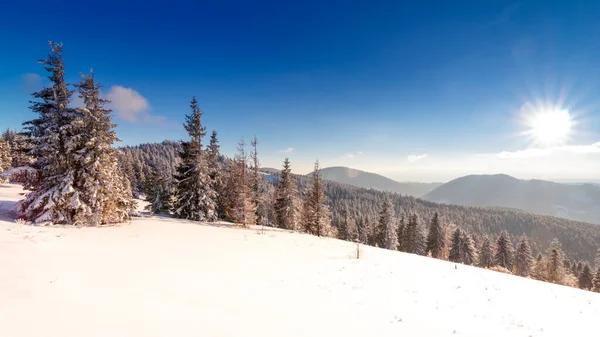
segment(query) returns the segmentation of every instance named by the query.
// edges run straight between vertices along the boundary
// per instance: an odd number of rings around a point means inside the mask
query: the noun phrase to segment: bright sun
[[[535,145],[547,147],[565,144],[569,139],[571,135],[573,124],[572,118],[568,110],[557,107],[550,107],[552,108],[530,109],[523,111],[523,121],[528,130],[524,132],[531,138]]]

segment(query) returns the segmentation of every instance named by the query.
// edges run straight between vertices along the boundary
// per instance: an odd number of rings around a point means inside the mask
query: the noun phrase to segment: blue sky
[[[68,81],[77,82],[79,74],[93,68],[106,96],[112,99],[119,137],[127,144],[186,138],[181,124],[192,96],[196,96],[204,113],[206,127],[219,130],[224,154],[232,155],[238,138],[259,136],[262,164],[277,167],[287,155],[298,173],[308,172],[317,157],[323,166],[342,165],[380,173],[401,181],[444,181],[469,173],[507,173],[524,178],[600,180],[600,122],[598,118],[600,82],[600,3],[589,1],[479,1],[461,2],[439,1],[211,1],[154,3],[88,2],[62,2],[47,10],[47,2],[10,2],[3,5],[0,25],[2,49],[0,79],[0,114],[2,127],[18,128],[23,120],[33,117],[28,108],[29,93],[45,84],[45,73],[36,61],[47,54],[47,40],[62,41]],[[553,109],[568,109],[573,123],[566,141],[542,147],[521,133],[531,126],[523,125],[524,106],[540,106],[542,102]]]

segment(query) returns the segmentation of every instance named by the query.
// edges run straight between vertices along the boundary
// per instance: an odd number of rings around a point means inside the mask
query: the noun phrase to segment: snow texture
[[[262,234],[256,229],[239,229],[223,223],[209,225],[196,222],[166,218],[133,219],[132,223],[114,227],[40,227],[13,223],[3,211],[0,219],[0,336],[23,337],[54,336],[72,337],[89,336],[261,336],[265,337],[326,336],[568,336],[595,331],[600,313],[600,298],[598,294],[461,265],[419,256],[371,247],[362,247],[361,260],[354,259],[355,243],[271,229]],[[5,185],[0,188],[0,206],[4,211],[19,198],[20,186]]]

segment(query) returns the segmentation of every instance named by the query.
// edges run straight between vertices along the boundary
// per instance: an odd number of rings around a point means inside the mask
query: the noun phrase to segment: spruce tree
[[[436,212],[433,217],[430,224],[427,238],[426,247],[426,254],[431,253],[432,258],[440,258],[445,246],[445,234],[442,226],[439,221],[438,213]]]
[[[484,268],[489,268],[493,266],[494,264],[494,257],[492,244],[490,240],[486,237],[483,241],[480,251],[479,256],[479,261],[478,266]]]
[[[275,202],[276,223],[278,227],[291,230],[295,230],[296,216],[297,211],[295,202],[297,191],[295,182],[291,174],[291,167],[289,159],[286,157],[283,164],[283,168],[278,179],[275,195],[276,199]]]
[[[260,166],[257,149],[258,141],[257,137],[255,135],[250,143],[252,148],[250,155],[251,165],[251,173],[249,178],[250,190],[250,194],[251,200],[253,204],[255,225],[259,226],[259,225],[263,224],[263,217],[266,213],[263,197],[264,190],[262,180],[262,176],[260,172]]]
[[[456,229],[452,236],[451,244],[449,253],[448,260],[452,262],[461,263],[461,257],[463,254],[461,251],[462,246],[461,244],[461,240],[462,234],[460,229],[456,227]]]
[[[377,228],[377,245],[382,248],[393,250],[397,249],[398,243],[395,222],[395,218],[393,206],[390,199],[386,196],[382,201],[380,212],[379,220]]]
[[[524,277],[528,277],[532,271],[533,265],[533,259],[532,252],[530,247],[529,240],[527,236],[523,235],[520,240],[517,248],[515,260],[515,270],[517,275]]]
[[[397,229],[397,236],[399,244],[398,245],[398,250],[401,251],[406,252],[406,227],[404,217],[402,214],[398,222]]]
[[[471,236],[466,232],[462,230],[460,237],[460,257],[461,263],[468,265],[473,265],[475,262],[477,257],[475,248]]]
[[[578,278],[578,284],[579,288],[584,289],[592,289],[593,285],[593,277],[592,272],[590,266],[586,263],[584,266],[582,271]]]
[[[184,126],[190,137],[190,141],[182,143],[182,150],[180,154],[181,163],[177,168],[177,173],[175,177],[176,186],[175,191],[174,215],[180,218],[198,221],[216,221],[216,193],[213,189],[213,185],[209,175],[209,171],[206,152],[202,149],[202,142],[203,138],[206,134],[206,130],[201,121],[202,113],[198,105],[195,96],[190,103],[191,114],[186,115],[186,122]]]
[[[548,281],[553,283],[562,284],[564,277],[565,273],[564,264],[564,252],[562,251],[561,244],[556,237],[550,244],[550,246],[547,251],[548,260],[546,268],[547,276],[546,276]]]
[[[595,268],[600,268],[600,248],[598,248],[596,252],[595,259]]]
[[[338,228],[338,238],[342,240],[351,241],[356,241],[358,234],[357,229],[357,225],[350,213],[350,210],[347,202],[345,202],[342,211],[341,220],[340,224]]]
[[[591,290],[595,292],[600,292],[600,267],[597,268],[592,281],[592,288]]]
[[[214,201],[216,205],[216,209],[215,210],[217,219],[225,219],[226,204],[224,187],[223,169],[220,162],[220,147],[217,135],[217,131],[213,129],[210,139],[210,143],[206,150],[209,174],[211,182],[212,188],[216,193],[216,197]]]
[[[145,208],[149,209],[151,214],[165,212],[165,213],[170,211],[172,207],[171,202],[172,194],[170,188],[169,183],[157,169],[153,168],[147,181],[146,186],[146,201],[151,203]]]
[[[11,167],[12,161],[12,157],[10,156],[11,150],[7,141],[3,139],[0,139],[0,175]],[[0,183],[2,183],[7,180],[5,179],[1,176],[0,177]]]
[[[496,242],[496,251],[494,256],[494,260],[495,264],[504,268],[510,271],[512,270],[513,260],[513,250],[511,242],[507,232],[506,231],[502,231],[498,238]]]
[[[425,236],[421,227],[418,222],[418,218],[416,214],[412,214],[409,219],[409,221],[405,229],[405,244],[407,252],[419,255],[425,255],[425,250],[426,246],[425,241]]]
[[[226,214],[228,220],[242,225],[247,226],[255,223],[254,217],[255,213],[254,205],[251,198],[251,192],[249,186],[247,158],[244,139],[242,138],[238,143],[238,151],[229,167],[226,188],[226,193],[227,203]]]
[[[75,217],[76,223],[95,225],[111,223],[119,223],[129,219],[129,215],[134,206],[131,192],[128,187],[128,183],[119,168],[117,151],[112,147],[114,143],[120,141],[113,129],[117,126],[112,123],[111,110],[105,107],[110,101],[100,98],[100,86],[95,80],[93,71],[89,76],[83,75],[80,83],[75,86],[85,107],[77,110],[81,115],[81,121],[77,124],[79,129],[76,148],[74,148],[77,171],[75,175],[74,188],[79,191],[82,204],[81,210]]]
[[[50,74],[51,85],[33,94],[36,100],[32,102],[31,109],[39,117],[24,123],[26,133],[33,138],[33,147],[30,153],[37,159],[31,166],[38,171],[36,179],[30,179],[24,184],[24,188],[32,191],[16,206],[19,216],[35,223],[74,224],[78,215],[86,210],[80,198],[82,192],[76,189],[77,167],[78,160],[76,152],[78,148],[81,128],[81,114],[69,107],[71,93],[64,79],[64,66],[62,58],[63,44],[49,42],[51,51],[47,59],[40,61]]]
[[[326,198],[324,192],[324,188],[320,172],[319,163],[318,160],[315,164],[313,172],[311,185],[305,195],[303,209],[303,226],[305,231],[311,234],[319,236],[330,236],[332,231],[330,224],[330,214],[328,206],[326,204]]]
[[[547,273],[546,268],[546,264],[541,253],[538,253],[534,264],[533,277],[538,280],[542,281],[546,281],[546,277]]]

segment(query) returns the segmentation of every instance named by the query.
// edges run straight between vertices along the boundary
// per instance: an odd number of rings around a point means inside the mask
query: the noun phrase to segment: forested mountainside
[[[417,197],[421,197],[443,184],[441,183],[429,183],[407,182],[399,182],[378,174],[363,171],[346,167],[329,167],[321,169],[321,174],[324,180],[327,180],[364,188],[390,192]],[[312,172],[306,175],[311,176]]]
[[[361,227],[373,229],[379,220],[381,202],[385,196],[390,196],[396,208],[398,217],[408,218],[408,214],[415,213],[418,217],[420,226],[426,227],[435,213],[439,214],[441,221],[451,227],[455,225],[473,234],[476,247],[486,237],[495,237],[504,229],[510,234],[512,242],[516,243],[518,237],[524,234],[530,237],[533,251],[537,253],[545,250],[553,238],[558,238],[570,259],[593,261],[596,250],[600,245],[600,226],[556,217],[529,213],[517,210],[473,207],[437,203],[409,196],[403,196],[324,180],[324,191],[331,210],[332,224],[335,228],[341,225],[346,204],[352,217]],[[161,167],[159,171],[167,179],[171,178],[179,159],[177,155],[181,143],[168,141],[160,143],[121,148],[124,158],[121,162],[124,172],[128,172],[129,177],[138,193],[143,193],[147,178],[155,167]],[[293,175],[298,187],[299,197],[309,186],[312,178],[302,175]],[[269,208],[266,212],[273,218],[273,187],[269,186],[265,204]],[[278,174],[267,169],[266,180],[272,184],[277,182]],[[225,167],[230,160],[222,156],[221,161]]]
[[[551,215],[569,219],[600,224],[600,186],[589,184],[565,184],[540,180],[522,180],[507,175],[500,174],[496,175],[471,175],[455,179],[437,188],[426,195],[425,199],[436,202],[447,203],[461,205],[487,207],[485,206],[513,208],[539,214]]]

